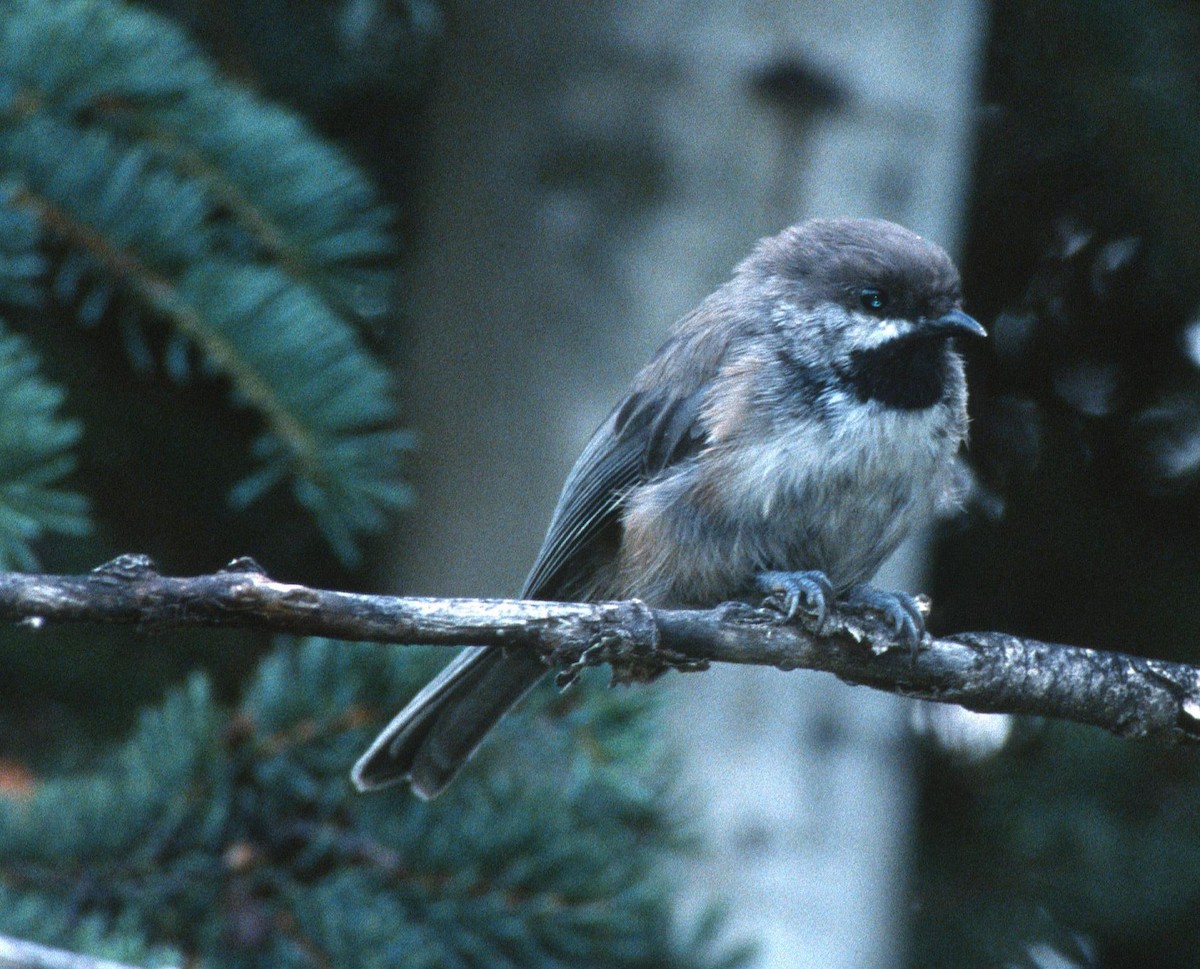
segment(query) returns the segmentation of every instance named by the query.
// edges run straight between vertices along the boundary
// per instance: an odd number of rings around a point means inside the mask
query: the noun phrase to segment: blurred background
[[[879,582],[933,595],[933,632],[987,629],[1196,663],[1200,592],[1200,5],[1096,0],[773,0],[691,3],[410,0],[42,0],[0,0],[0,552],[5,568],[83,571],[120,552],[147,551],[169,575],[210,571],[245,553],[286,581],[418,595],[515,595],[574,456],[673,322],[719,283],[758,238],[810,215],[872,215],[900,222],[947,247],[962,266],[967,307],[992,333],[970,356],[972,487],[963,509],[899,552]],[[975,715],[851,688],[820,674],[724,669],[611,692],[600,676],[567,693],[539,692],[442,800],[418,805],[404,790],[356,798],[344,779],[358,749],[442,659],[436,652],[275,640],[243,633],[146,636],[93,630],[0,630],[0,931],[145,964],[346,966],[1183,967],[1200,965],[1200,761],[1194,751],[1151,749],[1073,725]]]

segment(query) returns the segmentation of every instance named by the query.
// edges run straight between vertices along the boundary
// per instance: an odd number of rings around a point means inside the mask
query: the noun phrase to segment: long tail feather
[[[525,652],[506,655],[497,646],[465,649],[393,719],[354,766],[351,780],[361,792],[408,780],[416,794],[425,799],[433,798],[445,788],[465,764],[494,725],[548,670],[533,653]]]

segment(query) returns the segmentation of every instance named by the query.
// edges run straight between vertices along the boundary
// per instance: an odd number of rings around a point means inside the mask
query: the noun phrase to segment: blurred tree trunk
[[[974,125],[975,85],[985,26],[983,0],[893,0],[869,6],[816,0],[642,4],[614,0],[566,6],[546,0],[500,3],[447,1],[447,54],[426,130],[422,225],[413,272],[407,384],[413,422],[420,432],[419,506],[400,538],[399,584],[411,594],[513,594],[533,558],[564,476],[586,439],[674,320],[723,279],[756,239],[808,215],[872,214],[901,222],[954,250],[959,236]],[[900,964],[906,915],[905,884],[912,804],[903,703],[822,677],[760,670],[719,670],[671,684],[689,778],[710,806],[711,852],[687,877],[697,904],[715,896],[729,903],[735,935],[762,941],[762,966],[879,967]],[[918,542],[889,566],[880,584],[918,587],[923,553]]]

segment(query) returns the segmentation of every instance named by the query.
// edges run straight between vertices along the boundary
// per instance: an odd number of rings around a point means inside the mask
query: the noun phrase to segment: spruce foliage
[[[44,380],[37,371],[37,362],[25,339],[0,331],[0,569],[30,570],[37,565],[32,545],[47,532],[79,535],[90,529],[85,498],[58,485],[75,464],[71,450],[81,431],[78,421],[61,418],[59,411],[64,396],[61,388]]]
[[[64,390],[41,375],[37,357],[27,341],[0,326],[0,569],[31,569],[37,564],[33,546],[46,533],[82,534],[89,529],[86,500],[62,484],[75,465],[73,448],[82,430],[78,421],[61,416]],[[42,297],[38,281],[45,263],[38,249],[39,233],[36,222],[10,205],[11,192],[0,193],[0,302],[10,305],[36,306]]]
[[[227,82],[177,28],[164,19],[110,0],[1,0],[0,25],[0,175],[10,187],[0,231],[19,214],[34,219],[55,257],[43,282],[86,325],[112,312],[121,318],[131,354],[144,366],[162,365],[176,380],[187,380],[198,370],[227,379],[236,403],[258,414],[263,431],[252,449],[257,467],[231,490],[234,503],[244,506],[285,481],[344,562],[356,562],[360,536],[378,529],[409,496],[399,477],[399,460],[409,441],[396,427],[397,413],[387,373],[365,348],[357,327],[380,316],[388,303],[389,215],[366,180],[342,153],[315,136],[301,120]],[[165,326],[161,355],[148,349]]]
[[[173,952],[199,956],[210,966],[585,967],[723,966],[736,964],[739,955],[715,956],[706,923],[685,938],[672,926],[663,862],[679,847],[688,814],[668,787],[667,756],[650,723],[651,690],[618,697],[586,686],[566,696],[543,690],[526,711],[504,723],[501,736],[442,799],[426,805],[402,791],[363,798],[350,794],[345,767],[368,739],[379,713],[421,686],[436,661],[433,650],[401,651],[312,639],[281,645],[264,660],[236,711],[224,712],[198,674],[144,716],[130,739],[91,774],[44,782],[25,797],[0,802],[0,903],[0,929],[77,949],[94,945],[151,963]]]

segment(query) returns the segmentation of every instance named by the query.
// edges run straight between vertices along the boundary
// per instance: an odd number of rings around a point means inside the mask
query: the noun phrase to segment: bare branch
[[[969,633],[926,641],[914,652],[873,615],[841,611],[817,631],[801,623],[781,624],[775,612],[734,603],[709,610],[653,610],[641,602],[565,603],[508,600],[406,598],[341,593],[272,581],[251,559],[239,559],[217,574],[188,578],[161,577],[145,556],[122,556],[84,576],[53,576],[0,573],[0,618],[39,629],[46,622],[133,624],[145,630],[203,626],[252,628],[341,639],[403,644],[458,645],[493,644],[538,650],[566,683],[584,666],[609,663],[618,682],[648,679],[667,667],[697,671],[713,661],[829,671],[847,682],[983,711],[1032,714],[1097,725],[1122,736],[1179,744],[1200,742],[1200,669],[1182,664],[1030,640],[1001,633]]]
[[[125,964],[44,946],[22,940],[0,936],[0,969],[136,969]]]

